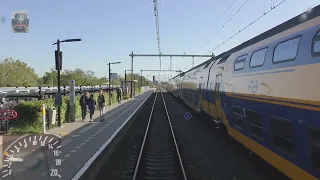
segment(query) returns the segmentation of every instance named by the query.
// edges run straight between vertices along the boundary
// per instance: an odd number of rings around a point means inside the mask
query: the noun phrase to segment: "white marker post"
[[[75,122],[75,80],[70,80],[69,87],[69,97],[70,113],[70,122]]]
[[[45,135],[46,131],[46,108],[44,103],[42,106],[42,112],[43,126],[43,132]]]

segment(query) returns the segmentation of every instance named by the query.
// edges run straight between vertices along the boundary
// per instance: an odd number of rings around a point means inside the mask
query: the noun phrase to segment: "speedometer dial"
[[[22,180],[29,179],[33,180],[48,179],[54,179],[61,178],[61,169],[62,161],[60,157],[61,151],[61,139],[59,136],[48,134],[36,134],[30,135],[23,136],[19,138],[9,145],[5,150],[3,154],[3,166],[1,170],[1,175],[4,180]]]

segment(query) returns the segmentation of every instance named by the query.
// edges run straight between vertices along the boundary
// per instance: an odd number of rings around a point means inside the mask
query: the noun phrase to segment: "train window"
[[[264,48],[264,49],[259,50],[253,53],[251,57],[250,63],[249,66],[250,64],[250,68],[259,67],[263,65],[265,60],[265,56],[267,49],[268,48]]]
[[[293,133],[293,129],[290,120],[273,116],[271,116],[271,133],[272,137],[271,138],[272,144],[276,147],[289,154],[294,155],[295,147]]]
[[[316,35],[313,40],[312,51],[313,55],[316,56],[320,56],[320,30]]]
[[[241,56],[237,59],[236,59],[234,67],[235,72],[236,71],[238,71],[243,69],[245,65],[245,62],[247,55],[243,55],[245,56]]]
[[[297,55],[299,42],[300,42],[301,37],[296,37],[298,38],[291,39],[284,42],[278,44],[275,49],[274,52],[273,63],[279,63],[285,61],[291,61],[295,59]]]
[[[309,146],[310,154],[312,162],[312,167],[317,170],[320,171],[320,128],[316,128],[316,127],[309,126],[308,128],[309,140]]]
[[[261,120],[260,115],[258,112],[249,109],[247,110],[246,111],[246,117],[248,122],[249,128],[249,132],[253,135],[259,138],[262,138],[263,136],[263,129]]]
[[[237,106],[233,106],[232,108],[232,112],[233,118],[232,118],[234,125],[235,125],[239,128],[243,129],[243,120],[242,122],[243,116],[243,109],[241,107]]]

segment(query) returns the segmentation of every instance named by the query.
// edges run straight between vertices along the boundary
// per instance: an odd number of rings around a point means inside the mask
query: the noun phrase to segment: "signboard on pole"
[[[74,122],[75,120],[75,80],[70,80],[69,85],[69,95],[70,111],[70,122]]]
[[[69,87],[69,93],[70,105],[75,105],[75,80],[70,80]]]
[[[62,105],[62,94],[58,92],[55,94],[55,106],[57,107],[61,107]]]
[[[56,70],[62,70],[62,53],[60,50],[59,55],[58,57],[58,52],[56,49],[55,54],[55,62]]]

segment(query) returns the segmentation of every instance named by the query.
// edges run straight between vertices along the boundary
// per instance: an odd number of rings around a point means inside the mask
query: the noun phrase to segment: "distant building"
[[[116,73],[112,73],[110,74],[111,76],[111,80],[116,80],[120,78],[118,74]]]

